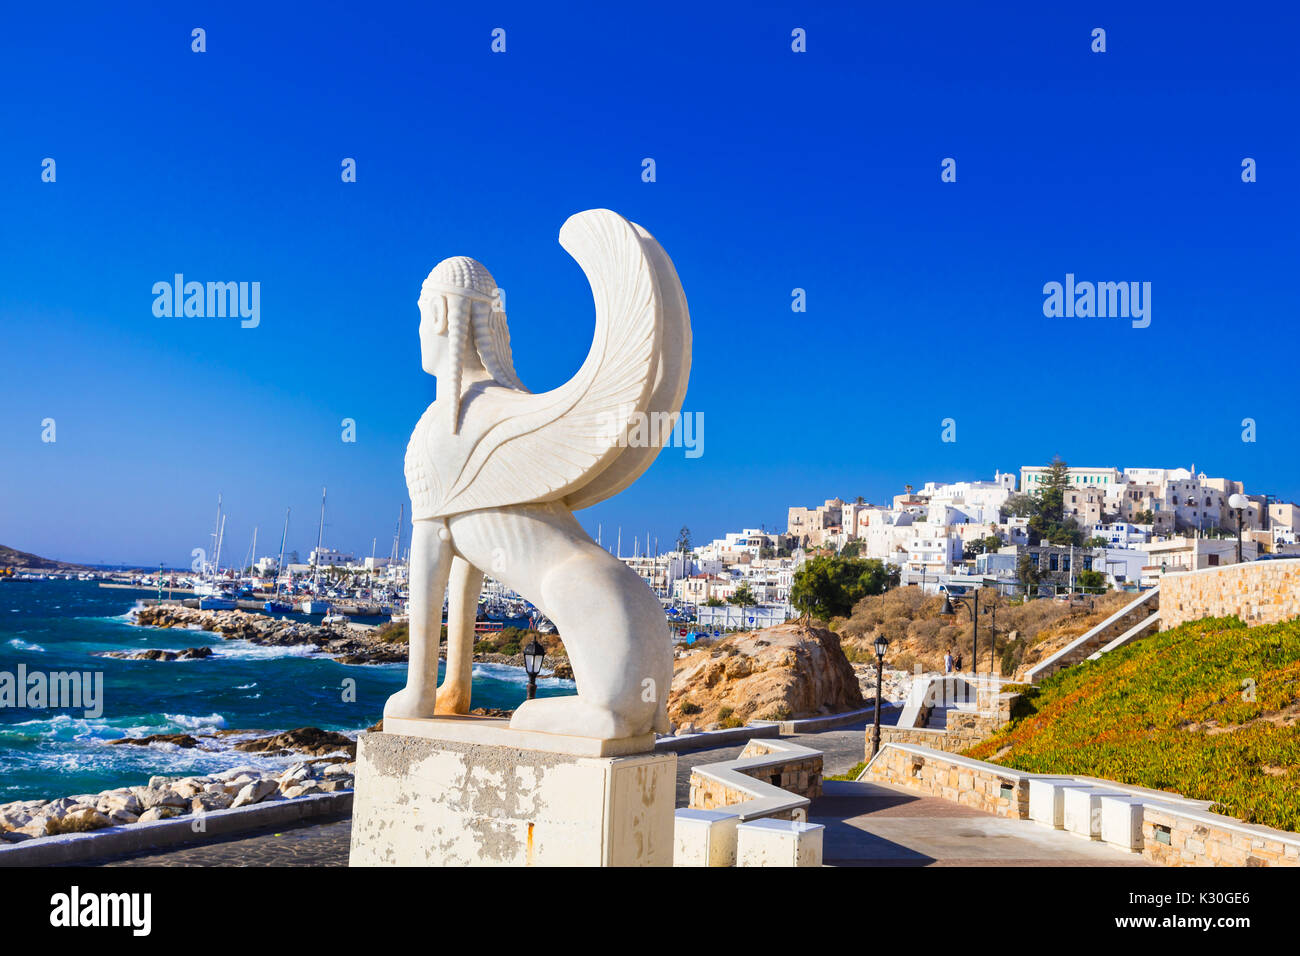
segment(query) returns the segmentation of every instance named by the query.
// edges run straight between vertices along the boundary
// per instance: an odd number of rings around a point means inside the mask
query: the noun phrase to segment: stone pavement
[[[840,866],[1151,866],[1140,854],[1131,853],[1027,821],[1003,818],[941,799],[919,795],[901,788],[872,783],[826,781],[823,795],[810,807],[809,822],[824,824],[824,864]]]
[[[207,866],[220,867],[265,866],[347,866],[351,825],[350,817],[327,823],[309,823],[297,826],[255,831],[199,845],[142,854],[98,864],[90,862],[78,866]]]

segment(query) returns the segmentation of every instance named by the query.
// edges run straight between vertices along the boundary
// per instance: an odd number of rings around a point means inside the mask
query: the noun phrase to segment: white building
[[[345,553],[334,549],[322,548],[312,550],[309,557],[309,564],[319,567],[346,566],[354,562],[356,557],[350,552]]]

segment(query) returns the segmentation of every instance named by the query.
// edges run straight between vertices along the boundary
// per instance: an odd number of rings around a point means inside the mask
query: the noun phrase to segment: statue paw
[[[385,705],[383,714],[385,718],[391,717],[408,718],[424,718],[433,717],[435,710],[434,701],[428,700],[411,688],[407,687],[389,697]]]
[[[576,696],[566,696],[525,701],[517,708],[510,722],[510,728],[557,734],[613,740],[641,734],[650,731],[649,721],[642,721],[646,726],[637,726],[631,718],[608,708],[591,704]]]

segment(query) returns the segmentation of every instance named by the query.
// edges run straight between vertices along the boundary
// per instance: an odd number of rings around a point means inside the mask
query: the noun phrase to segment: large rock
[[[251,782],[243,787],[230,805],[232,809],[247,805],[259,803],[278,790],[278,782],[274,779],[264,779]]]
[[[755,719],[784,720],[846,712],[865,706],[858,679],[840,647],[839,637],[830,630],[789,623],[758,631],[735,634],[677,660],[668,700],[669,719],[675,724],[738,726]]]
[[[355,759],[356,742],[341,734],[312,727],[304,727],[267,737],[240,742],[234,745],[236,749],[241,751],[282,755],[290,753],[303,753],[318,756],[336,752],[344,752]]]

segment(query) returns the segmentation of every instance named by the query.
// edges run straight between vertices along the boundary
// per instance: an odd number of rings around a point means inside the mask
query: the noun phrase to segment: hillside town
[[[835,497],[818,506],[790,506],[786,531],[748,528],[677,553],[623,558],[661,595],[698,609],[700,623],[739,624],[743,606],[744,623],[753,626],[791,617],[790,592],[796,570],[812,555],[822,553],[876,560],[897,571],[899,583],[933,593],[951,586],[993,587],[1008,595],[1135,590],[1156,586],[1162,574],[1280,556],[1299,556],[1300,505],[1248,492],[1241,481],[1184,468],[1075,467],[1057,463],[1063,522],[1076,529],[1071,534],[1044,536],[1034,528],[1035,499],[1052,479],[1054,465],[1022,466],[1018,473],[997,471],[991,479],[910,485],[887,504]]]

